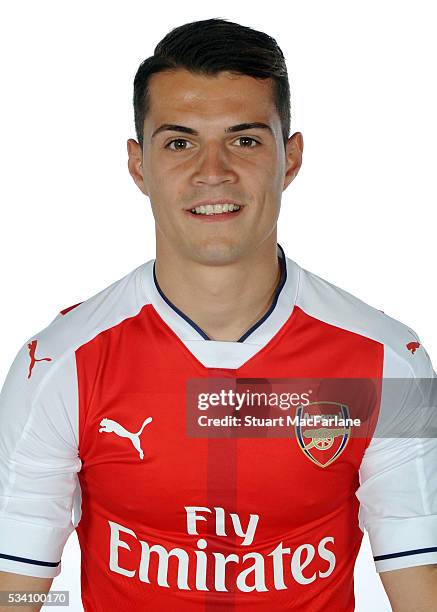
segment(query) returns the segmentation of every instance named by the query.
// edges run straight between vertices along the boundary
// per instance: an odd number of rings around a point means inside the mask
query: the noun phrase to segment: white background
[[[436,289],[436,144],[437,140],[435,60],[437,56],[433,2],[318,0],[242,4],[223,0],[214,4],[189,0],[181,3],[52,1],[16,1],[3,7],[0,17],[1,98],[0,131],[1,275],[2,279],[0,377],[4,377],[19,347],[26,339],[47,325],[61,309],[88,298],[154,255],[154,225],[149,203],[136,187],[127,171],[126,138],[135,137],[132,104],[133,78],[140,61],[152,54],[155,44],[172,28],[190,21],[220,16],[264,31],[275,37],[286,56],[292,93],[292,131],[302,131],[305,143],[303,169],[284,194],[278,237],[288,256],[302,265],[416,330],[437,367]],[[355,582],[358,612],[382,612],[391,609],[374,570],[367,539],[357,562]],[[79,552],[75,533],[64,549],[61,575],[54,580],[53,589],[70,589],[71,611],[80,612]]]

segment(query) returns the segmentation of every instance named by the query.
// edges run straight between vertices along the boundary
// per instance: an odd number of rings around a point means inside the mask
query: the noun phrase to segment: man
[[[289,136],[290,118],[287,71],[281,50],[268,35],[218,18],[184,25],[170,32],[138,69],[133,87],[137,141],[128,139],[129,171],[138,188],[150,199],[156,226],[156,257],[85,301],[62,311],[51,324],[24,344],[11,367],[1,394],[1,589],[48,588],[59,573],[61,553],[68,536],[76,527],[82,552],[82,597],[85,610],[255,610],[353,611],[353,568],[365,526],[369,532],[376,565],[395,612],[437,610],[437,523],[435,462],[437,453],[433,439],[389,439],[320,434],[307,443],[290,436],[197,435],[190,420],[189,390],[210,391],[218,382],[268,384],[269,379],[379,379],[389,377],[411,380],[436,377],[428,356],[413,330],[306,270],[286,256],[276,239],[282,193],[297,175],[302,162],[303,140],[300,132]],[[326,462],[329,444],[342,443]]]

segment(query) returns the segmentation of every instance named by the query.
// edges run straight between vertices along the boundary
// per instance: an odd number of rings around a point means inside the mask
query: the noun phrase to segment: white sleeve
[[[55,577],[61,572],[61,554],[67,539],[77,524],[80,510],[80,489],[77,474],[82,465],[78,455],[78,411],[77,378],[74,351],[57,354],[56,343],[51,342],[47,329],[30,339],[21,347],[10,368],[0,394],[0,570],[37,577]],[[75,523],[71,522],[74,504]]]
[[[356,493],[360,502],[359,521],[361,529],[368,532],[377,572],[437,563],[437,473],[436,402],[437,375],[434,371],[428,355],[421,343],[417,351],[404,354],[385,346],[384,382],[387,378],[400,378],[396,394],[400,402],[390,402],[387,397],[393,397],[393,393],[388,393],[385,400],[382,392],[380,415],[386,411],[385,425],[378,429],[379,421],[374,435],[364,454],[360,469],[360,485]],[[418,414],[424,406],[418,407],[417,385],[425,380],[429,383],[422,388],[427,390],[427,418],[429,437],[423,436],[423,426],[419,436],[414,428]],[[396,430],[399,424],[404,433],[398,437],[390,437],[390,432]],[[413,435],[409,436],[410,424]]]

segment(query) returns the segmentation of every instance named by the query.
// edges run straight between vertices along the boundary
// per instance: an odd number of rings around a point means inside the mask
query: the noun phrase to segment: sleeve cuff
[[[437,515],[427,515],[409,518],[383,519],[372,520],[372,524],[367,526],[374,560],[377,572],[393,570],[422,565],[437,563]]]
[[[72,523],[64,528],[18,521],[13,519],[3,518],[0,521],[0,570],[3,571],[44,578],[56,577],[61,571],[61,556],[66,541],[74,529]]]

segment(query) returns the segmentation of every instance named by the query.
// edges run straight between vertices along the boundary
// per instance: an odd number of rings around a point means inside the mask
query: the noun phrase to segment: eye
[[[238,138],[237,139],[235,142],[238,141],[245,141],[246,143],[249,141],[253,144],[247,145],[239,145],[244,147],[242,148],[254,148],[259,144],[261,144],[258,141],[251,137],[246,136],[242,136]]]
[[[182,138],[178,138],[172,140],[164,146],[167,148],[173,151],[180,151],[187,150],[188,146],[180,146],[178,145],[183,145],[192,144],[187,140]],[[174,144],[175,143],[177,143],[177,147],[175,144],[175,147],[169,146]]]

